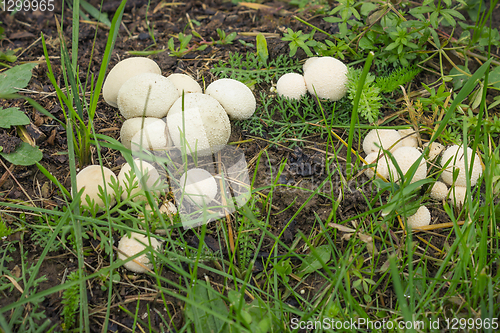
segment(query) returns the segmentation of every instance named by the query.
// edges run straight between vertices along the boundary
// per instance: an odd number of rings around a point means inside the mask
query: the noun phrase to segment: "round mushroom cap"
[[[380,148],[381,147],[386,150],[390,149],[391,152],[393,152],[402,146],[400,139],[401,139],[401,135],[396,130],[390,129],[372,129],[366,136],[363,142],[363,150],[367,155],[373,152],[379,152]]]
[[[405,176],[410,168],[417,160],[422,155],[420,151],[413,147],[400,147],[392,154],[402,172]],[[411,181],[411,183],[421,180],[426,178],[427,172],[427,167],[425,159],[422,158],[418,167]],[[390,163],[390,175],[396,182],[400,180],[399,175],[397,171],[396,166]]]
[[[441,176],[444,182],[449,185],[466,186],[465,161],[464,151],[463,146],[454,145],[448,148],[443,154],[441,160],[441,165],[446,165],[448,161],[450,161],[446,169],[442,172]],[[482,166],[477,154],[473,153],[471,148],[467,147],[467,162],[469,167],[473,156],[474,156],[474,161],[472,170],[469,170],[471,186],[475,186],[482,173]],[[459,170],[455,184],[453,184],[453,175],[455,170]]]
[[[192,203],[199,206],[208,205],[216,196],[218,192],[218,187],[215,178],[206,170],[198,168],[194,168],[189,170],[181,176],[179,183],[181,188],[184,192],[184,199],[188,199]]]
[[[124,83],[131,78],[139,74],[148,73],[161,74],[161,70],[157,63],[150,59],[142,57],[130,57],[119,62],[111,69],[106,78],[102,88],[103,99],[110,105],[114,107],[118,107],[117,100],[119,90]]]
[[[152,150],[164,150],[168,145],[168,139],[165,131],[166,129],[166,123],[160,119],[149,117],[151,118],[130,118],[123,123],[120,133],[121,142],[125,147],[134,151],[138,151],[142,148]]]
[[[106,207],[105,203],[101,197],[99,197],[99,187],[102,188],[103,194],[105,183],[107,187],[106,189],[109,199],[110,207],[115,204],[115,199],[111,187],[111,180],[117,178],[110,169],[103,167],[101,172],[101,165],[90,165],[80,171],[76,176],[76,184],[78,193],[83,187],[84,189],[81,199],[83,204],[87,206],[87,199],[93,202],[102,209]]]
[[[148,73],[145,73],[134,76],[123,84],[118,93],[117,103],[120,111],[124,118],[128,119],[136,117],[151,117],[162,118],[166,116],[173,103],[179,98],[179,94],[174,84],[168,79],[160,74]]]
[[[428,154],[428,161],[432,161],[436,159],[437,155],[438,157],[444,149],[444,146],[437,142],[433,142],[430,146]],[[424,149],[428,147],[429,145],[429,143],[425,143],[423,146]]]
[[[287,73],[280,77],[277,83],[276,90],[277,88],[277,94],[286,98],[299,100],[303,96],[307,93],[307,88],[305,84],[304,78],[302,75],[295,73]]]
[[[431,189],[430,196],[432,199],[440,201],[444,200],[447,197],[448,193],[448,189],[445,183],[444,183],[440,181],[436,181],[432,187]]]
[[[391,162],[388,156],[382,156],[377,160],[376,172],[387,180],[389,177],[389,167],[387,162]],[[379,155],[377,152],[372,152],[365,157],[365,159],[369,164],[373,164],[377,159]],[[365,173],[368,178],[372,178],[375,174],[374,168],[366,168]]]
[[[304,73],[315,60],[319,59],[319,57],[311,57],[309,58],[304,62],[303,67],[303,71]]]
[[[185,94],[192,93],[203,93],[201,86],[193,78],[188,75],[180,73],[174,73],[167,77],[174,85],[178,91],[180,97],[182,94],[183,90]]]
[[[305,66],[304,77],[308,91],[312,96],[317,96],[322,99],[327,99],[332,101],[336,101],[344,97],[347,92],[347,84],[348,80],[347,75],[348,70],[346,65],[339,60],[332,57],[321,57],[316,59]]]
[[[449,203],[455,206],[463,206],[465,202],[466,196],[466,187],[458,186],[452,186],[449,191]]]
[[[135,166],[133,170],[130,164],[125,163],[122,167],[118,176],[119,183],[123,190],[123,192],[121,196],[122,200],[126,200],[130,191],[130,197],[134,195],[133,202],[148,200],[145,195],[139,195],[135,196],[138,193],[142,191],[150,191],[157,196],[160,194],[160,186],[164,184],[158,172],[154,166],[149,163],[136,158],[134,161]],[[142,182],[144,181],[146,188],[142,188]]]
[[[431,220],[431,216],[430,212],[426,206],[421,206],[416,212],[415,214],[409,217],[408,216],[407,222],[409,226],[413,229],[414,228],[418,228],[426,226],[430,224]]]
[[[188,154],[194,153],[195,149],[199,156],[207,156],[215,153],[222,149],[228,142],[231,132],[231,125],[227,113],[216,99],[208,95],[197,93],[184,95],[184,112],[182,112],[182,96],[177,100],[171,108],[167,117],[167,129],[174,145],[181,148],[182,138],[183,136],[187,145],[186,152]]]
[[[124,260],[144,250],[150,244],[147,236],[134,232],[132,232],[130,236],[124,235],[119,242],[118,247],[118,260]],[[124,264],[124,267],[129,270],[138,273],[143,273],[147,271],[147,269],[151,270],[153,267],[146,252],[133,260],[129,261]],[[161,243],[157,239],[150,237],[151,247],[155,250],[160,250]]]
[[[250,118],[256,110],[256,100],[251,90],[242,82],[233,79],[229,79],[220,79],[215,81],[208,86],[205,93],[216,99],[220,103],[231,119],[242,120]]]
[[[397,131],[400,135],[402,139],[401,141],[401,145],[407,147],[412,147],[417,148],[418,146],[417,133],[412,129],[402,129]]]

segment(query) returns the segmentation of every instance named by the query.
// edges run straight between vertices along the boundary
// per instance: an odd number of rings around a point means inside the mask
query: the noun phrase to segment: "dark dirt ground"
[[[255,43],[255,32],[266,32],[271,59],[288,51],[288,45],[279,39],[288,26],[294,30],[310,30],[292,18],[298,13],[297,8],[281,2],[266,3],[266,9],[258,10],[221,1],[185,1],[177,5],[159,6],[159,1],[152,1],[147,19],[153,24],[158,49],[165,48],[170,37],[184,30],[188,23],[187,16],[202,23],[196,30],[206,39],[217,39],[216,28],[223,28],[227,33],[238,32],[238,39]],[[0,45],[4,49],[23,49],[18,63],[34,61],[40,63],[33,71],[33,78],[24,94],[31,97],[59,119],[64,119],[60,106],[48,77],[40,36],[42,32],[47,41],[49,55],[57,79],[61,80],[59,42],[57,38],[56,19],[63,24],[67,44],[71,38],[71,14],[67,8],[62,20],[60,7],[53,12],[20,12],[13,16],[0,13],[6,36]],[[70,187],[68,156],[60,153],[67,150],[66,134],[61,126],[36,111],[22,100],[1,100],[0,107],[17,106],[29,116],[35,129],[39,129],[42,135],[37,142],[43,152],[42,164],[68,188]],[[37,205],[50,209],[64,205],[54,185],[34,167],[9,166],[10,173],[4,167],[0,167],[0,200],[11,201],[28,200],[17,181]],[[150,57],[159,64],[163,74],[186,73],[207,85],[217,78],[209,71],[213,63],[227,58],[229,52],[247,52],[241,43],[235,41],[232,45],[217,45],[200,52],[193,52],[181,59],[169,56],[167,51]],[[127,51],[141,51],[153,43],[148,34],[146,16],[147,0],[128,1],[121,27],[108,69],[128,56]],[[107,39],[107,31],[100,28],[96,35],[96,25],[82,22],[80,26],[79,54],[80,78],[84,82],[87,70],[98,73]],[[313,198],[284,235],[284,242],[289,244],[298,230],[308,235],[315,224],[314,212],[325,222],[331,211],[331,198],[326,195]],[[303,204],[310,194],[305,191],[293,191],[284,188],[275,190],[273,203],[277,213],[292,204],[291,209],[272,217],[272,232],[278,235],[297,209]],[[49,254],[39,274],[49,278],[39,286],[39,291],[61,283],[64,272],[74,270],[77,265],[74,255],[63,250]],[[116,286],[117,303],[125,304],[131,312],[135,312],[138,285],[143,289],[140,313],[144,313],[147,304],[154,307],[158,300],[156,292],[144,293],[152,283],[146,278],[141,282],[127,283],[128,275],[124,273],[122,282]],[[108,105],[101,98],[94,123],[96,132],[119,139],[119,132],[123,119],[116,109]],[[102,291],[98,282],[88,281],[88,299],[92,309],[90,320],[95,332],[100,331],[105,312],[107,293]],[[346,192],[338,210],[338,215],[343,221],[367,210],[365,198],[355,188],[367,180],[361,177],[360,181],[352,184],[352,193]],[[278,147],[269,147],[265,140],[256,139],[242,145],[248,162],[263,149],[267,149],[271,162],[293,157],[294,150]],[[51,294],[41,305],[52,322],[59,322],[61,313],[60,294]],[[133,319],[113,306],[110,331],[122,331],[120,324],[131,327]],[[283,176],[306,188],[313,186],[312,182],[322,181],[321,175],[300,176],[286,169]],[[13,150],[20,141],[15,131],[0,129],[0,144],[6,151]],[[117,172],[124,160],[117,152],[102,148],[101,153],[106,166]],[[324,21],[311,12],[300,13],[306,20],[330,33],[335,32],[335,26]],[[41,250],[39,246],[29,240],[29,235],[11,235],[23,239],[30,252],[27,262],[35,262]],[[181,303],[174,298],[167,298],[171,305],[169,312],[174,314],[174,323],[178,327],[182,324]],[[15,290],[11,293],[0,292],[0,308],[19,299],[20,293]],[[442,207],[437,203],[430,211],[436,219],[434,223],[450,222]],[[265,163],[261,161],[257,186],[263,186],[269,181]],[[88,267],[99,268],[103,257],[99,252],[86,258]],[[107,1],[102,8],[111,18],[120,1]],[[431,237],[434,233],[421,236],[432,241],[437,248],[442,248],[447,232],[441,237]],[[233,124],[232,142],[247,139],[244,133]],[[317,151],[304,148],[304,155],[316,164],[322,162],[313,158]],[[8,268],[11,272],[16,269],[20,254],[16,251]],[[156,311],[152,311],[151,321],[154,327],[160,327],[161,321]],[[222,282],[219,276],[200,270],[200,274],[207,273],[214,282]],[[174,280],[178,278],[173,273],[166,271],[163,276]],[[322,282],[310,280],[311,291]],[[302,60],[306,56],[300,49],[296,56]],[[372,188],[364,186],[363,191],[369,196]],[[91,240],[84,245],[90,249],[95,247]],[[320,149],[326,145],[318,139],[317,145]],[[159,313],[165,315],[165,309],[157,306]],[[100,1],[89,1],[98,7]],[[94,148],[93,161],[98,156]],[[346,139],[346,133],[337,132]],[[395,124],[404,122],[396,119]],[[339,249],[344,245],[339,241]]]

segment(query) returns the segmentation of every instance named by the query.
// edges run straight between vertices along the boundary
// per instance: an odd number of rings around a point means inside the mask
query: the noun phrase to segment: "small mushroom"
[[[390,129],[372,129],[366,136],[363,142],[363,150],[367,155],[373,152],[379,152],[380,148],[379,147],[393,152],[402,146],[400,139],[401,139],[401,135],[396,130]]]
[[[446,169],[441,174],[443,181],[449,185],[462,186],[466,186],[465,161],[464,154],[464,150],[462,146],[455,145],[450,147],[443,153],[441,161],[442,166],[446,165],[450,161]],[[474,155],[474,161],[472,170],[469,170],[470,180],[471,186],[474,186],[482,173],[482,166],[477,154],[473,153],[472,148],[466,147],[468,168]],[[453,182],[453,178],[455,170],[458,170],[458,175],[454,184]]]
[[[418,146],[417,133],[412,129],[402,129],[398,131],[401,137],[402,138],[401,143],[402,146],[411,147],[417,148]]]
[[[127,259],[129,257],[133,256],[142,251],[150,244],[147,236],[134,232],[132,232],[130,236],[124,235],[119,242],[118,247],[118,259],[123,260]],[[138,273],[143,273],[154,268],[148,257],[146,252],[133,260],[129,261],[124,264],[124,267],[129,270]],[[154,238],[150,238],[151,246],[154,250],[160,250],[161,244],[158,240]]]
[[[185,199],[187,198],[191,203],[199,206],[208,205],[216,196],[218,192],[218,187],[215,178],[206,170],[198,168],[194,168],[189,170],[181,176],[179,183]]]
[[[123,84],[118,93],[117,102],[120,111],[124,118],[128,119],[136,117],[149,117],[162,118],[166,116],[173,103],[179,98],[179,94],[174,84],[168,79],[160,74],[148,73],[145,73],[134,76]]]
[[[159,211],[162,215],[167,217],[170,221],[173,221],[173,216],[175,216],[178,212],[176,206],[172,202],[165,200],[159,208]],[[151,218],[152,217],[156,215],[155,213],[149,204],[146,204],[145,209]],[[138,216],[140,220],[144,220],[144,215],[141,213],[139,213]]]
[[[308,91],[312,96],[317,96],[322,99],[327,99],[332,101],[336,101],[344,97],[347,92],[347,84],[348,80],[347,75],[348,70],[346,65],[339,60],[332,57],[320,57],[304,64],[304,77]]]
[[[436,181],[432,187],[430,193],[430,197],[435,200],[440,201],[444,200],[447,197],[448,193],[448,189],[445,183],[444,183],[440,181]]]
[[[284,97],[291,99],[300,100],[302,96],[304,96],[307,92],[307,88],[305,84],[304,77],[297,73],[287,73],[280,77],[278,81],[276,86],[277,94]]]
[[[163,120],[155,118],[130,118],[123,123],[120,133],[120,138],[122,143],[125,147],[134,151],[142,150],[142,148],[152,150],[164,150],[168,145],[168,138],[166,132],[166,124]]]
[[[444,149],[444,146],[437,142],[433,142],[430,146],[428,153],[428,161],[432,161],[436,159],[437,155],[438,157]],[[429,143],[425,143],[423,146],[424,149],[428,147],[429,145]]]
[[[110,71],[107,76],[102,88],[102,93],[105,101],[110,105],[114,107],[118,107],[117,101],[118,93],[122,85],[129,79],[139,74],[146,73],[150,73],[161,74],[161,70],[157,63],[150,59],[142,57],[131,57],[118,62]]]
[[[216,99],[220,103],[231,119],[242,120],[250,118],[256,110],[256,100],[251,90],[242,82],[233,79],[229,79],[220,79],[215,81],[208,86],[205,93]]]
[[[378,158],[376,169],[375,167],[371,168],[367,168],[365,171],[366,176],[371,179],[375,175],[375,171],[372,169],[375,169],[378,174],[387,179],[389,178],[389,170],[388,161],[390,164],[390,160],[388,156],[381,156],[379,159],[378,157],[380,153],[376,152],[372,152],[365,157],[365,162],[366,160],[369,164],[373,164],[377,159]]]
[[[102,188],[104,194],[104,186],[107,185],[107,192],[109,199],[110,207],[115,204],[115,199],[110,186],[112,178],[116,180],[116,177],[111,170],[103,166],[101,170],[101,165],[90,165],[80,171],[76,176],[76,185],[78,193],[83,187],[84,189],[82,196],[82,202],[85,206],[87,199],[93,202],[102,209],[106,207],[105,203],[101,197],[99,197],[99,188]]]
[[[174,85],[178,91],[180,97],[184,91],[185,94],[192,93],[202,93],[203,91],[201,87],[193,78],[188,75],[180,73],[174,73],[167,77]]]
[[[466,187],[458,186],[452,186],[449,191],[449,203],[455,206],[463,206],[465,202],[466,196]]]
[[[431,221],[431,216],[430,212],[426,206],[422,206],[420,207],[419,207],[415,214],[409,217],[408,216],[407,222],[409,226],[413,229],[416,228],[420,228],[429,225]]]
[[[135,202],[140,201],[145,201],[147,198],[143,195],[134,196],[138,193],[142,191],[152,191],[152,193],[158,196],[161,193],[159,188],[163,182],[158,172],[154,166],[147,162],[136,159],[134,161],[134,168],[132,169],[131,165],[127,163],[123,165],[117,178],[118,178],[119,183],[123,190],[123,192],[121,196],[122,200],[126,200],[129,192]],[[146,188],[141,187],[144,181]]]
[[[413,147],[400,147],[392,154],[402,172],[405,176],[412,165],[422,156],[421,152],[417,149]],[[426,178],[427,172],[427,167],[425,159],[421,158],[419,166],[413,176],[411,183],[421,180]],[[396,166],[391,163],[390,166],[390,173],[394,180],[395,181],[399,181],[399,175],[397,171]]]

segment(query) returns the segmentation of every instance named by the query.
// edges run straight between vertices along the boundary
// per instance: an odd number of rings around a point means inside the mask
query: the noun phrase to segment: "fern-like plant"
[[[67,289],[63,293],[63,297],[61,302],[64,307],[62,313],[62,315],[64,322],[62,325],[63,331],[67,332],[71,330],[75,323],[75,315],[79,307],[80,300],[79,285],[75,284]],[[71,273],[68,277],[68,281],[74,281],[78,280],[79,276],[78,272],[76,271]]]
[[[364,84],[359,102],[358,111],[361,117],[368,121],[370,123],[372,123],[378,119],[381,103],[380,88],[374,84],[375,79],[374,76],[368,73]],[[349,68],[347,75],[348,77],[348,97],[353,104],[358,86],[362,70],[360,69]]]
[[[416,75],[420,73],[421,69],[414,67],[402,67],[395,69],[392,73],[387,76],[381,77],[377,77],[375,85],[379,88],[381,92],[385,93],[389,93],[397,89],[400,85],[404,85],[412,80]]]

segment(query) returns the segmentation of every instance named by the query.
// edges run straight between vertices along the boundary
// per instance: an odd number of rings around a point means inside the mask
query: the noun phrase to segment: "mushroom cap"
[[[174,84],[168,79],[160,74],[152,73],[144,73],[132,77],[123,84],[118,93],[117,102],[119,109],[124,118],[128,119],[136,117],[151,117],[162,118],[166,116],[173,103],[179,98],[179,94]]]
[[[408,225],[412,228],[418,228],[429,225],[431,221],[431,216],[430,212],[426,206],[423,206],[419,207],[415,214],[409,217],[408,217],[407,221]]]
[[[157,63],[150,59],[143,57],[130,57],[119,62],[111,69],[106,78],[102,88],[103,99],[110,105],[114,107],[118,107],[117,100],[119,90],[124,83],[131,78],[139,74],[146,73],[150,73],[161,74],[161,70]]]
[[[165,200],[159,208],[159,212],[164,215],[165,215],[172,220],[171,217],[178,213],[176,206],[171,202],[167,200]],[[152,217],[156,214],[153,211],[153,210],[149,204],[146,204],[145,207],[146,212]],[[138,216],[140,220],[144,220],[144,216],[143,213],[139,213]]]
[[[444,146],[437,142],[433,142],[430,146],[427,159],[428,161],[432,161],[436,159],[437,155],[438,157],[444,149]],[[425,143],[423,146],[424,149],[428,147],[429,145],[429,143]]]
[[[450,147],[442,154],[441,165],[445,165],[449,160],[450,162],[445,170],[444,169],[441,175],[443,181],[449,185],[453,185],[453,176],[454,170],[458,169],[459,173],[454,185],[466,187],[465,159],[463,146],[455,145]],[[474,157],[474,162],[472,170],[469,170],[471,187],[475,185],[482,173],[482,166],[477,154],[473,153],[471,148],[467,147],[467,156],[469,167],[473,155]]]
[[[384,177],[386,179],[390,178],[389,177],[389,167],[387,162],[391,162],[388,156],[381,156],[378,160],[376,169],[377,173]],[[380,155],[376,152],[372,152],[365,157],[365,159],[369,164],[373,164],[378,157]],[[366,176],[369,178],[373,178],[374,174],[375,176],[375,171],[371,168],[367,168],[365,171]]]
[[[180,187],[184,192],[184,198],[189,200],[193,204],[201,206],[205,203],[207,205],[215,198],[218,192],[218,187],[215,178],[206,170],[198,168],[192,168],[182,175],[179,181]]]
[[[363,150],[367,155],[373,152],[377,152],[380,150],[379,146],[387,150],[393,145],[395,146],[389,150],[393,152],[402,146],[400,139],[401,139],[401,135],[396,130],[390,129],[372,129],[366,136],[363,142]]]
[[[417,148],[418,146],[417,133],[412,129],[402,129],[397,131],[400,135],[402,139],[401,141],[401,145],[407,147],[412,147]]]
[[[256,110],[256,100],[251,90],[242,82],[232,79],[225,78],[227,79],[220,79],[215,81],[208,86],[205,93],[213,97],[220,103],[231,119],[242,120],[250,118]]]
[[[134,232],[132,232],[130,236],[124,235],[119,242],[118,247],[118,259],[123,260],[138,253],[142,251],[149,245],[149,241],[147,236]],[[129,261],[124,264],[124,267],[129,270],[138,273],[142,273],[148,271],[140,265],[141,264],[148,268],[148,269],[152,269],[153,267],[146,252],[133,260]],[[156,239],[151,237],[150,240],[152,248],[156,250],[160,250],[161,243]]]
[[[127,148],[136,151],[141,149],[141,142],[144,149],[155,150],[160,150],[165,149],[168,145],[168,139],[165,131],[166,129],[166,124],[163,120],[151,117],[147,118],[142,118],[131,118],[126,120],[123,124],[120,133],[120,138],[123,145]],[[144,125],[142,124],[144,119]]]
[[[127,163],[123,165],[117,178],[118,178],[119,183],[123,190],[123,192],[121,196],[122,200],[126,200],[128,195],[128,190],[131,186],[130,195],[132,196],[142,191],[151,191],[158,196],[160,192],[158,188],[163,182],[158,172],[154,166],[147,162],[139,159],[134,160],[135,167],[132,169],[131,165]],[[133,202],[141,201],[145,201],[146,197],[143,195],[138,195],[133,198]],[[144,179],[146,187],[144,190],[142,187],[141,180],[143,177],[147,177]],[[130,180],[126,179],[128,175]],[[156,190],[152,189],[156,188]]]
[[[223,148],[228,142],[231,132],[231,125],[227,113],[216,99],[206,94],[194,93],[184,95],[184,112],[182,112],[182,96],[177,100],[171,108],[167,117],[167,129],[174,145],[181,148],[181,139],[183,134],[187,144],[186,153],[190,154],[196,150],[199,156],[207,156],[217,152]]]
[[[402,172],[405,176],[410,168],[417,159],[422,155],[420,151],[413,147],[400,147],[392,154]],[[427,167],[425,159],[421,158],[420,164],[412,178],[411,183],[421,180],[426,178],[427,172]],[[390,163],[390,173],[394,181],[399,181],[399,175],[397,171],[396,166]]]
[[[317,96],[322,99],[328,99],[332,101],[336,101],[344,97],[347,92],[347,84],[348,80],[347,75],[348,70],[346,65],[339,60],[332,57],[320,57],[305,64],[304,77],[308,91],[312,96]]]
[[[174,73],[167,77],[174,85],[178,91],[179,95],[181,97],[183,90],[185,94],[192,93],[202,93],[203,91],[200,85],[190,76],[185,74],[179,73]]]
[[[277,88],[277,94],[286,98],[299,100],[303,96],[307,93],[307,88],[305,84],[304,77],[297,73],[287,73],[280,77],[277,83],[276,90]]]
[[[304,63],[303,66],[303,72],[305,72],[313,62],[319,58],[320,57],[312,57],[308,58]]]
[[[465,202],[466,196],[466,187],[458,186],[451,186],[450,190],[449,191],[449,200],[450,204],[458,206],[463,206]]]
[[[88,196],[90,200],[93,200],[101,209],[105,207],[105,203],[99,196],[99,187],[102,187],[104,194],[104,186],[106,182],[108,196],[110,197],[110,207],[115,204],[115,199],[110,187],[112,177],[116,180],[116,177],[111,170],[103,166],[101,171],[101,165],[90,165],[80,171],[76,176],[76,180],[77,192],[84,188],[84,191],[81,197],[82,203],[86,206],[86,197]]]
[[[430,196],[432,199],[440,201],[444,200],[447,197],[448,193],[448,188],[445,183],[444,183],[440,181],[436,181],[432,187],[431,189]]]

